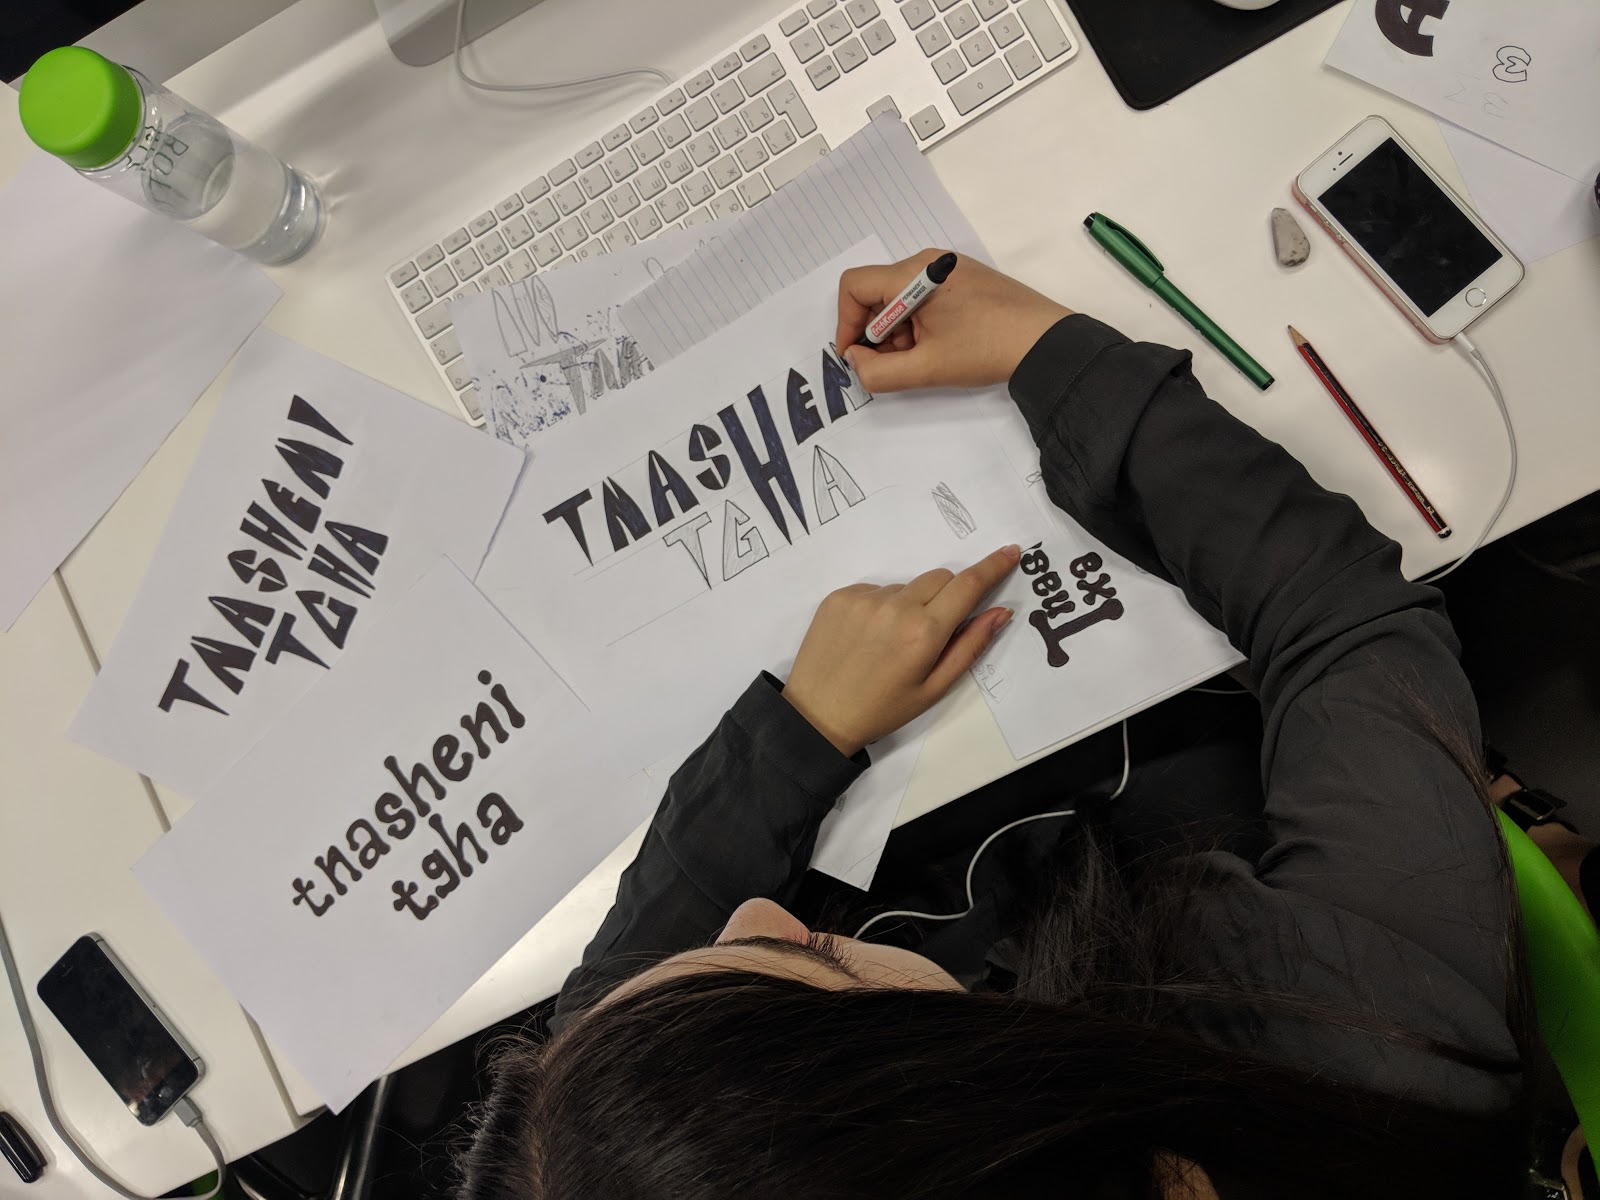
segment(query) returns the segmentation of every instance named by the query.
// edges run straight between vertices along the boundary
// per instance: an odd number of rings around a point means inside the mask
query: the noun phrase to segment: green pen
[[[1091,235],[1112,257],[1138,280],[1152,290],[1209,341],[1259,389],[1266,390],[1274,381],[1274,377],[1165,277],[1163,265],[1142,242],[1124,227],[1100,213],[1094,213],[1085,219],[1085,225]]]

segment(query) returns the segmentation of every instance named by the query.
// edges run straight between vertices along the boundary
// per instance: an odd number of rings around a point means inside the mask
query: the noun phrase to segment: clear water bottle
[[[323,225],[323,207],[317,191],[298,171],[145,76],[83,47],[64,47],[46,53],[30,68],[20,88],[19,113],[27,134],[42,149],[62,159],[85,176],[157,212],[184,222],[205,236],[264,264],[282,264],[302,256],[318,238]]]

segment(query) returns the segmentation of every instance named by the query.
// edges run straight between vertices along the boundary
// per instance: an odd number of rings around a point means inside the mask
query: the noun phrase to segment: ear
[[[777,903],[765,898],[753,898],[742,903],[733,913],[716,941],[720,943],[751,937],[767,937],[803,943],[810,939],[810,931],[806,926]]]

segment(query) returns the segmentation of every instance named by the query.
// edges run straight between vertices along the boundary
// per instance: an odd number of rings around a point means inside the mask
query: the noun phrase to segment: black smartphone
[[[81,936],[39,981],[36,993],[143,1125],[156,1124],[202,1076],[204,1066],[134,980],[98,933]]]

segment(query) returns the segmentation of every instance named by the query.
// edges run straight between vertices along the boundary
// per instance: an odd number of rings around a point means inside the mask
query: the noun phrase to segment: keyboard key
[[[704,129],[715,121],[717,117],[717,110],[710,97],[703,97],[690,104],[685,110],[685,115],[692,128],[697,132]]]
[[[801,143],[793,150],[769,163],[765,170],[767,178],[775,189],[781,188],[829,151],[829,145],[823,137],[818,135]]]
[[[1042,62],[1037,51],[1031,43],[1025,41],[1012,47],[1005,52],[1005,58],[1013,73],[1019,80],[1027,77],[1042,67]]]
[[[477,241],[475,248],[485,265],[497,262],[507,254],[509,250],[500,231],[493,231]]]
[[[978,28],[980,23],[970,3],[963,3],[945,18],[945,22],[952,37],[958,40],[966,37]]]
[[[747,207],[752,207],[772,194],[772,189],[762,174],[756,173],[746,177],[737,186],[737,190],[742,200]]]
[[[786,70],[776,55],[767,54],[754,61],[739,74],[738,81],[747,95],[754,97],[782,78]]]
[[[626,246],[636,245],[637,240],[629,226],[625,224],[618,224],[605,234],[603,240],[609,251],[615,251]]]
[[[768,98],[775,110],[789,117],[795,132],[801,138],[807,137],[816,132],[817,127],[815,122],[792,82],[785,81],[772,89]]]
[[[686,151],[678,150],[664,156],[659,165],[663,175],[668,183],[676,183],[690,173],[693,168]]]
[[[1052,61],[1064,54],[1071,48],[1071,43],[1059,22],[1051,13],[1047,0],[1024,0],[1018,10],[1024,23],[1040,54],[1045,61]]]
[[[712,200],[709,207],[714,218],[722,219],[744,211],[744,206],[736,192],[730,191],[719,195]]]
[[[477,282],[480,289],[486,291],[495,286],[501,286],[507,283],[508,279],[501,265],[496,265],[487,269],[479,278]]]
[[[577,182],[570,182],[557,190],[553,197],[557,207],[563,216],[569,216],[576,212],[582,207],[586,200],[583,190]]]
[[[822,90],[840,78],[841,74],[839,69],[831,57],[824,57],[817,60],[807,67],[807,74],[816,90]]]
[[[686,82],[683,89],[690,98],[698,96],[713,86],[714,80],[709,71],[701,71]]]
[[[914,31],[920,28],[936,15],[930,0],[908,0],[900,10],[910,29]]]
[[[605,134],[602,140],[603,147],[607,151],[613,151],[624,144],[631,137],[631,132],[627,124],[622,124]]]
[[[746,127],[751,133],[755,133],[771,123],[775,119],[772,110],[768,102],[764,99],[758,99],[747,105],[739,114]]]
[[[630,218],[629,224],[638,239],[647,239],[661,230],[662,224],[660,217],[654,207],[646,206]]]
[[[852,22],[858,29],[880,16],[878,7],[874,0],[848,0],[845,9]]]
[[[610,188],[612,181],[605,167],[598,165],[589,169],[579,176],[578,182],[585,197],[590,200],[595,199],[604,194]]]
[[[780,122],[763,135],[770,152],[775,155],[781,153],[796,142],[796,135],[787,122]]]
[[[471,239],[469,235],[465,229],[457,229],[446,235],[440,242],[446,254],[453,254],[469,244]]]
[[[481,271],[483,265],[471,247],[452,257],[450,264],[458,278],[464,282]]]
[[[554,233],[549,233],[535,240],[531,245],[530,249],[537,263],[541,266],[548,266],[561,256],[561,247]]]
[[[430,289],[435,296],[444,296],[455,289],[457,282],[456,278],[448,265],[442,265],[429,272],[426,277],[426,281]]]
[[[411,262],[406,262],[392,271],[389,278],[392,286],[399,289],[417,277],[419,272],[418,266]]]
[[[717,156],[720,151],[712,134],[708,132],[701,134],[692,140],[686,148],[695,166],[703,166]]]
[[[806,6],[808,14],[814,19],[818,18],[834,6],[837,0],[810,0]]]
[[[520,195],[514,193],[496,205],[494,211],[497,218],[502,222],[522,209],[524,204]]]
[[[541,232],[553,226],[559,218],[554,204],[550,198],[544,198],[529,206],[526,215],[531,221],[535,229]]]
[[[917,40],[926,57],[930,58],[948,48],[951,43],[951,39],[943,24],[936,22],[925,27],[917,34]]]
[[[534,273],[536,269],[529,250],[521,250],[509,257],[502,266],[506,273],[508,282],[514,283]]]
[[[584,209],[581,214],[585,225],[591,233],[597,233],[611,224],[615,219],[608,205],[603,201],[597,201]]]
[[[683,91],[675,88],[658,99],[656,103],[656,108],[664,117],[683,107],[686,101]]]
[[[948,84],[966,72],[966,65],[961,56],[956,50],[952,49],[934,60],[932,65],[940,83]]]
[[[867,61],[868,56],[858,37],[852,37],[839,45],[835,53],[835,58],[844,72],[848,73]]]
[[[930,105],[916,113],[910,118],[910,122],[919,139],[925,140],[945,129],[945,122],[936,107]]]
[[[713,128],[721,147],[728,150],[746,137],[746,132],[741,121],[738,116],[729,116]]]
[[[688,125],[681,114],[674,114],[662,122],[658,131],[659,136],[664,145],[669,148],[676,147],[688,139],[691,135]]]
[[[623,217],[638,207],[640,203],[639,197],[633,186],[629,184],[623,184],[608,196],[608,202],[615,216],[619,218]]]
[[[824,48],[820,34],[814,29],[808,27],[790,42],[791,49],[802,64],[809,62],[822,52]]]
[[[711,164],[707,172],[718,188],[725,188],[731,186],[743,173],[739,164],[732,155],[725,155]]]
[[[948,94],[958,113],[964,115],[993,99],[1013,86],[1013,79],[1005,63],[998,59],[988,63],[948,89]]]
[[[831,12],[818,22],[817,28],[828,45],[834,45],[850,34],[851,26],[849,19],[843,12]]]
[[[900,112],[892,96],[885,96],[866,108],[866,114],[869,121],[873,120],[880,116],[886,115],[900,117]]]
[[[733,111],[741,105],[745,98],[737,80],[730,80],[715,89],[711,95],[719,113],[726,114]]]
[[[960,45],[961,52],[969,64],[975,66],[993,56],[995,52],[995,46],[988,36],[981,30],[965,40]]]
[[[792,36],[807,24],[807,15],[803,9],[798,9],[783,18],[780,22],[780,31],[786,36]]]
[[[934,0],[935,5],[940,12],[945,12],[955,4],[959,0]]]
[[[575,252],[575,257],[580,261],[586,260],[600,256],[606,252],[606,246],[597,238],[586,243]]]
[[[557,187],[574,177],[577,173],[577,167],[572,159],[564,159],[549,171],[547,177],[551,187]]]
[[[689,209],[689,204],[678,188],[674,188],[668,192],[657,202],[655,206],[664,222],[672,222],[681,218]]]
[[[421,279],[411,282],[401,293],[401,298],[410,312],[414,314],[429,306],[434,298],[427,285]],[[471,254],[470,250],[465,253]]]
[[[637,137],[632,148],[632,152],[634,157],[640,165],[646,165],[653,162],[665,152],[662,142],[656,132],[651,131]]]
[[[600,161],[603,157],[605,152],[599,142],[591,142],[575,155],[574,159],[579,169],[585,169]]]
[[[753,171],[767,161],[769,157],[766,147],[759,139],[752,139],[747,142],[736,152],[736,156],[745,171]]]
[[[614,181],[619,182],[634,175],[637,171],[638,167],[633,155],[628,149],[623,149],[609,157],[605,163],[606,170]]]
[[[989,21],[1006,11],[1008,0],[974,0],[978,14],[984,21]]]
[[[523,245],[534,236],[532,229],[523,215],[516,215],[508,221],[502,222],[501,231],[510,247],[514,249]]]
[[[658,122],[659,118],[655,108],[647,108],[630,119],[629,124],[631,130],[636,134],[640,134]]]
[[[690,206],[699,205],[709,199],[715,192],[716,188],[704,172],[697,172],[684,181],[681,189],[683,196]],[[738,170],[735,169],[735,178]]]
[[[446,373],[453,387],[459,388],[458,400],[474,421],[482,421],[483,415],[476,398],[476,390],[471,385],[471,375],[464,358],[454,361],[446,367]]]
[[[1013,13],[1007,13],[992,23],[989,27],[988,32],[999,47],[1003,48],[1008,46],[1022,36],[1023,32],[1020,19]]]
[[[448,310],[448,301],[441,300],[419,314],[416,318],[418,328],[425,338],[432,339],[450,327],[452,323]]]
[[[563,247],[569,251],[575,250],[587,239],[588,233],[579,217],[575,216],[570,218],[557,227],[556,233]]]
[[[479,237],[494,227],[497,221],[493,211],[486,211],[469,222],[468,229],[474,237]]]
[[[725,79],[741,67],[742,61],[737,51],[733,52],[720,59],[713,67],[713,71],[718,79]]]
[[[430,346],[437,361],[442,366],[461,356],[462,350],[458,339],[451,329],[439,337],[431,341]]]
[[[644,200],[649,200],[661,192],[666,186],[666,182],[659,168],[655,166],[651,166],[642,171],[634,182],[638,195]]]
[[[692,212],[684,218],[682,224],[686,227],[709,223],[713,218],[708,207],[701,207]]]
[[[759,35],[741,46],[740,51],[741,55],[746,62],[752,62],[770,49],[770,44],[765,35]]]
[[[886,49],[894,43],[895,36],[886,20],[878,20],[864,29],[861,36],[870,53],[876,55]]]

